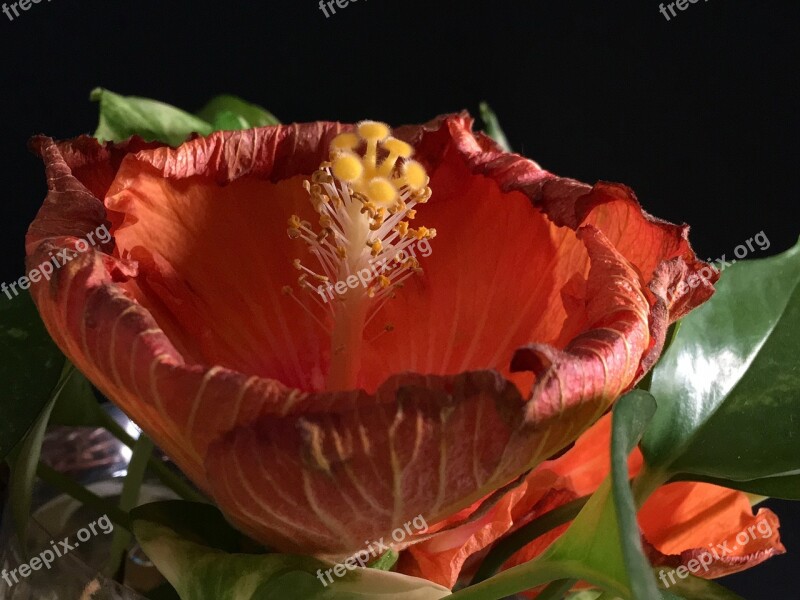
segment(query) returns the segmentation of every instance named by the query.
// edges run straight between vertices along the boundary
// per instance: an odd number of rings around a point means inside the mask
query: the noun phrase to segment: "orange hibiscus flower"
[[[388,126],[373,122],[350,125],[324,122],[215,133],[172,148],[136,140],[103,146],[88,136],[61,143],[40,136],[31,143],[46,163],[49,193],[26,238],[28,263],[32,269],[59,254],[71,259],[31,287],[35,301],[52,337],[82,372],[141,426],[241,530],[279,550],[321,554],[349,554],[421,515],[429,523],[445,522],[482,499],[486,509],[532,469],[567,446],[596,421],[658,358],[668,325],[711,296],[712,282],[679,286],[703,267],[687,243],[687,229],[645,215],[629,188],[608,182],[591,186],[551,174],[526,158],[501,151],[488,137],[472,132],[472,120],[465,114],[441,117],[424,126],[400,127],[392,138]],[[88,249],[83,237],[106,224],[114,238]]]

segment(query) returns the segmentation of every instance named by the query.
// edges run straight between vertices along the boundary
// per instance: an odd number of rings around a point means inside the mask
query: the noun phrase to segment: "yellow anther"
[[[373,217],[372,222],[370,225],[370,229],[373,231],[377,231],[382,226],[385,219],[386,212],[386,208],[381,208],[376,211]]]
[[[371,249],[371,253],[373,257],[377,256],[382,250],[382,241],[378,240],[374,242],[368,242],[368,245]]]
[[[429,179],[426,170],[419,162],[413,161],[408,161],[404,166],[405,183],[413,190],[416,191],[422,189],[428,185]]]
[[[435,230],[430,230],[422,225],[421,227],[416,230],[412,230],[412,234],[416,237],[417,240],[420,240],[433,237],[435,234]]]
[[[300,229],[302,225],[302,221],[298,215],[291,215],[291,216],[288,220],[288,226],[291,228],[296,229]]]
[[[318,185],[322,183],[329,183],[332,181],[332,177],[325,171],[321,169],[329,167],[322,167],[312,175],[312,183]]]
[[[387,277],[383,275],[382,274],[379,278],[379,283],[381,287],[385,289],[391,285],[391,280]]]
[[[407,211],[406,216],[407,219],[411,220],[415,219],[416,215],[416,211],[415,209],[411,209]]]
[[[347,253],[346,249],[342,246],[337,246],[336,249],[336,253],[339,258],[343,260],[347,259]]]
[[[428,202],[432,195],[432,191],[430,187],[426,187],[417,191],[412,194],[411,199],[412,200],[419,204],[423,204]]]
[[[396,227],[396,231],[400,234],[400,236],[404,238],[407,237],[409,230],[409,223],[405,221],[401,221]]]
[[[327,214],[322,214],[320,217],[319,222],[319,226],[325,229],[330,229],[333,224],[332,218]]]
[[[385,178],[378,177],[371,180],[368,184],[368,194],[371,200],[378,204],[388,205],[392,203],[396,200],[398,195],[396,189],[389,180]]]
[[[358,135],[354,133],[342,133],[334,138],[330,146],[331,150],[353,150],[360,145],[361,141]]]
[[[344,153],[336,157],[333,164],[333,173],[337,179],[350,183],[358,181],[363,174],[364,168],[361,159],[356,155],[352,153]]]
[[[389,136],[390,130],[389,126],[383,123],[374,121],[363,121],[358,126],[358,132],[360,136],[366,140],[381,142]]]

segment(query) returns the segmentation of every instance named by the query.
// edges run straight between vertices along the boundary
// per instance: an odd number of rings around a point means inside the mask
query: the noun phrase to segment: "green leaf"
[[[656,407],[654,399],[647,392],[635,390],[619,400],[614,408],[612,430],[612,473],[594,494],[566,532],[536,559],[509,569],[487,580],[453,594],[453,600],[496,600],[558,579],[576,579],[585,581],[620,598],[659,598],[659,593],[649,565],[643,554],[633,497],[628,481],[627,458],[638,442]]]
[[[685,318],[673,344],[656,367],[651,388],[660,408],[641,444],[646,463],[642,486],[652,489],[669,478],[707,481],[753,493],[800,500],[800,372],[797,361],[800,345],[800,250],[799,244],[786,253],[772,258],[738,263],[726,270],[712,299]]]
[[[27,530],[31,512],[33,487],[40,458],[42,445],[52,409],[58,398],[75,371],[71,364],[64,368],[61,378],[49,401],[41,413],[34,426],[25,438],[12,463],[10,486],[10,505],[16,531],[20,546],[25,552],[27,541]]]
[[[247,102],[233,95],[221,95],[212,99],[197,115],[204,120],[212,124],[215,130],[237,130],[279,124],[279,120],[267,110],[259,106]]]
[[[393,550],[388,550],[376,560],[368,565],[370,568],[387,571],[391,570],[397,562],[399,558],[399,553]]]
[[[558,507],[538,517],[523,527],[499,540],[491,549],[482,562],[471,582],[474,585],[489,578],[500,570],[502,566],[517,552],[539,537],[556,528],[575,519],[591,497],[585,496]]]
[[[576,592],[567,596],[567,600],[597,600],[602,594],[602,592],[597,590],[585,590]]]
[[[330,583],[324,572],[332,567],[311,557],[277,554],[255,555],[225,553],[182,538],[170,527],[140,518],[134,522],[134,531],[145,552],[178,593],[182,600],[355,600],[362,599],[437,600],[449,595],[449,590],[424,580],[375,569],[345,570],[344,576]]]
[[[512,152],[511,147],[505,134],[499,123],[498,118],[486,102],[482,102],[479,106],[482,120],[485,127],[485,133],[501,146],[502,149],[508,152]]]
[[[0,292],[0,382],[3,390],[0,399],[0,460],[6,459],[9,453],[23,438],[40,416],[49,401],[64,366],[65,359],[48,334],[28,292],[9,298]]]
[[[557,580],[552,582],[537,595],[536,600],[562,600],[578,582],[576,579],[565,579],[563,580]],[[596,596],[592,596],[593,599]]]
[[[72,375],[59,396],[53,408],[50,420],[50,424],[74,427],[104,427],[103,411],[99,405],[93,391],[92,386],[83,374],[76,370]]]
[[[246,551],[257,551],[259,546],[230,525],[218,508],[210,504],[180,500],[169,500],[145,504],[133,509],[130,514],[133,521],[146,521],[169,528],[183,539],[212,549],[230,553]],[[200,522],[203,527],[197,527]]]
[[[205,135],[212,133],[213,127],[206,121],[170,105],[150,99],[131,96],[122,96],[98,87],[91,94],[91,100],[100,102],[100,114],[98,127],[94,135],[101,141],[123,141],[136,134],[148,141],[160,141],[173,146],[181,145],[193,132]]]
[[[630,454],[637,445],[646,428],[656,411],[656,404],[654,398],[646,392],[637,390],[626,395],[615,404],[613,411],[611,446],[611,475],[613,491],[612,497],[619,527],[622,545],[622,552],[634,598],[654,598],[658,595],[656,583],[652,573],[650,564],[645,556],[636,515],[637,509],[629,482],[628,459]]]
[[[172,586],[168,584],[163,584],[154,590],[147,592],[146,597],[149,600],[180,600],[180,598]]]
[[[119,505],[121,511],[128,513],[138,505],[141,489],[144,479],[148,462],[152,456],[154,448],[154,444],[147,436],[142,433],[134,444],[126,475],[123,484]],[[131,532],[119,528],[114,531],[110,553],[106,570],[107,576],[114,577],[122,565],[123,559],[132,539]]]
[[[707,580],[688,574],[685,579],[675,576],[676,583],[673,584],[671,580],[667,578],[667,571],[663,569],[654,569],[656,575],[661,576],[662,570],[664,574],[664,579],[661,579],[660,588],[667,589],[679,597],[694,600],[743,600],[740,596],[712,581]],[[666,580],[667,584],[662,583]]]

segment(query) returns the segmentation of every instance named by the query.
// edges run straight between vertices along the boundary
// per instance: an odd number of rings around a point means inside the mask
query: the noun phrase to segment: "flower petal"
[[[747,496],[740,492],[705,483],[676,483],[662,487],[651,496],[640,511],[639,520],[649,547],[653,565],[675,568],[686,565],[706,554],[702,567],[691,568],[692,573],[704,578],[716,578],[750,568],[786,551],[780,540],[778,517],[771,511],[763,507],[754,515]]]

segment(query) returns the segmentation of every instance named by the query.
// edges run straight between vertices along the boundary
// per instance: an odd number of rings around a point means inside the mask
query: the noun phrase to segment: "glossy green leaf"
[[[182,600],[365,600],[371,599],[402,600],[437,600],[449,595],[449,590],[424,580],[381,570],[356,568],[352,570],[344,569],[344,576],[329,582],[324,573],[331,566],[310,557],[279,554],[254,555],[225,553],[182,538],[171,527],[141,519],[134,522],[134,531],[145,552],[175,589]]]
[[[671,478],[709,481],[754,493],[800,500],[800,368],[798,364],[800,343],[800,243],[788,252],[772,258],[735,264],[725,271],[713,299],[683,319],[681,329],[671,347],[656,367],[651,389],[658,402],[659,409],[642,443],[647,467],[642,477],[649,489]]]
[[[276,125],[280,123],[277,118],[264,108],[247,102],[235,96],[229,95],[222,95],[214,98],[198,113],[199,117],[213,126],[215,130],[235,130],[272,125]]]
[[[636,390],[619,399],[614,410],[612,429],[612,473],[594,494],[566,532],[542,554],[530,562],[513,567],[487,580],[452,594],[454,600],[495,600],[560,579],[575,579],[585,581],[618,597],[626,599],[660,597],[650,566],[643,554],[633,497],[628,481],[627,458],[638,442],[655,410],[655,401],[647,392]]]
[[[0,400],[0,459],[5,459],[13,448],[20,442],[36,421],[51,398],[65,363],[64,357],[49,336],[28,292],[10,298],[0,292],[0,382],[2,389]]]
[[[98,87],[91,94],[91,99],[100,103],[100,114],[98,127],[94,136],[102,141],[123,141],[136,134],[148,141],[160,141],[174,146],[181,145],[193,132],[208,136],[214,129],[207,121],[167,104],[150,99],[131,96],[122,96]]]
[[[482,121],[485,127],[485,133],[501,146],[502,149],[508,152],[512,152],[510,144],[501,126],[497,117],[490,107],[487,102],[482,102],[479,107]]]

